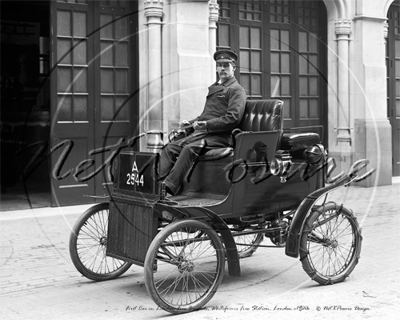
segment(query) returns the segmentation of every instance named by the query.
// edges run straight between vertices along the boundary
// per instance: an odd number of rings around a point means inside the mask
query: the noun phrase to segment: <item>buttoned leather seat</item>
[[[226,196],[229,192],[231,184],[226,178],[226,173],[224,169],[233,161],[235,147],[239,148],[239,146],[235,146],[235,141],[241,138],[241,133],[248,135],[253,133],[258,134],[261,132],[271,132],[282,131],[279,135],[280,139],[283,132],[283,102],[275,99],[267,100],[247,100],[244,115],[239,125],[232,133],[234,147],[212,149],[207,152],[195,162],[184,182],[182,194],[187,195],[204,197],[205,194],[207,198]]]
[[[257,132],[262,131],[283,130],[283,104],[282,100],[272,99],[266,100],[247,100],[243,117],[237,128],[232,133],[234,136],[241,132]],[[220,148],[209,150],[199,159],[203,161],[221,159],[227,157],[233,156],[233,147],[228,147],[226,148]]]
[[[241,131],[264,131],[279,130],[283,128],[283,123],[282,110],[283,102],[275,99],[269,100],[247,100],[245,108],[245,112],[241,122],[238,127]]]

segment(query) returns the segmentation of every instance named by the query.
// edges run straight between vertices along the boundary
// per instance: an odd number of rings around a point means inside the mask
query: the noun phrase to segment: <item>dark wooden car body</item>
[[[157,174],[158,153],[122,152],[114,165],[114,189],[110,202],[110,214],[108,232],[107,254],[111,256],[143,266],[148,248],[162,225],[161,221],[167,215],[179,219],[200,219],[206,221],[220,234],[224,244],[228,261],[229,273],[236,276],[240,275],[239,257],[228,225],[260,217],[275,218],[275,214],[291,210],[297,210],[308,195],[324,186],[324,165],[309,166],[304,157],[304,151],[307,147],[319,142],[319,135],[306,136],[300,147],[294,147],[287,142],[297,130],[278,130],[242,131],[235,135],[233,152],[227,152],[219,159],[212,160],[202,159],[196,163],[188,174],[181,194],[166,201],[160,201],[161,192]],[[280,149],[291,155],[292,166],[284,178],[270,174],[271,162]],[[299,230],[303,221],[299,221],[297,226]]]

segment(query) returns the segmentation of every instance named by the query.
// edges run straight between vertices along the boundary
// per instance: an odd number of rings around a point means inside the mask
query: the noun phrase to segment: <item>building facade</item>
[[[215,65],[212,56],[217,48],[230,48],[239,53],[238,67],[235,75],[246,91],[249,99],[279,98],[284,101],[285,127],[322,126],[324,142],[337,165],[336,172],[347,170],[356,160],[366,158],[377,171],[373,178],[359,183],[366,187],[391,184],[392,176],[400,176],[400,0],[329,0],[297,1],[281,0],[259,1],[191,0],[90,1],[85,0],[22,1],[25,10],[16,9],[12,1],[2,1],[1,19],[2,27],[2,197],[19,192],[32,204],[36,193],[44,193],[51,205],[66,205],[99,201],[110,192],[113,157],[120,151],[130,149],[146,151],[146,140],[138,137],[144,131],[161,130],[166,133],[175,128],[181,119],[192,119],[202,111],[208,86],[216,80]],[[34,191],[39,184],[44,186],[39,192]],[[8,170],[13,164],[18,170]],[[34,9],[37,15],[28,15]]]
[[[390,184],[392,175],[399,175],[399,73],[398,10],[398,1],[283,1],[153,1],[142,2],[138,7],[145,12],[138,24],[143,31],[139,40],[145,45],[157,43],[159,48],[148,48],[140,58],[140,82],[144,84],[151,82],[150,74],[162,80],[162,85],[143,93],[140,98],[141,113],[147,112],[149,106],[160,109],[153,118],[151,114],[142,123],[143,127],[160,127],[159,120],[166,131],[180,119],[193,117],[201,110],[207,87],[214,79],[215,73],[212,55],[216,48],[231,48],[240,53],[238,80],[245,88],[250,98],[281,98],[285,103],[285,127],[322,124],[325,129],[325,138],[330,154],[336,161],[338,171],[346,170],[358,159],[367,158],[377,170],[375,178],[362,183],[366,186]],[[157,37],[151,32],[152,28],[158,29]],[[387,53],[393,51],[390,59]],[[158,107],[153,101],[160,101]],[[205,70],[210,70],[208,77]]]

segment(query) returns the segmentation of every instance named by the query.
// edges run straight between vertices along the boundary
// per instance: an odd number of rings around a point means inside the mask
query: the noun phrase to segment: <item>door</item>
[[[392,140],[393,172],[393,176],[400,176],[400,12],[400,7],[398,3],[391,6],[388,15],[389,31],[388,38],[386,42],[387,64],[387,76],[388,108],[388,116],[392,129]]]
[[[138,134],[136,131],[138,110],[133,108],[138,105],[137,100],[138,96],[136,88],[137,84],[136,76],[138,75],[137,68],[132,67],[135,63],[135,54],[136,28],[131,30],[137,20],[137,11],[130,11],[129,1],[119,1],[125,6],[118,6],[116,1],[109,1],[108,5],[96,6],[95,10],[100,12],[95,14],[95,25],[100,27],[100,31],[96,34],[100,36],[96,41],[96,50],[98,57],[94,60],[95,72],[95,133],[94,137],[95,147],[99,152],[95,157],[96,168],[94,172],[98,172],[95,177],[96,195],[101,197],[110,193],[112,185],[111,167],[110,158],[120,147],[125,146],[128,138]],[[137,1],[132,2],[137,6]],[[99,172],[102,166],[104,169]]]
[[[327,121],[326,76],[327,63],[326,42],[326,11],[323,1],[294,1],[276,0],[274,1],[239,1],[235,2],[223,1],[219,2],[221,8],[218,26],[218,49],[230,48],[240,53],[239,66],[236,76],[241,84],[245,89],[249,99],[261,99],[276,98],[284,101],[284,128],[314,125],[326,125]]]
[[[72,3],[67,0],[51,1],[52,23],[53,32],[52,38],[51,107],[52,112],[51,137],[52,181],[52,205],[68,205],[93,202],[93,196],[100,198],[110,192],[111,176],[107,173],[111,165],[109,156],[118,149],[117,142],[121,144],[133,134],[136,125],[134,121],[137,110],[133,109],[135,104],[132,100],[136,97],[130,94],[135,91],[134,52],[135,35],[137,20],[137,11],[129,6],[136,6],[138,2],[120,1],[80,1]]]

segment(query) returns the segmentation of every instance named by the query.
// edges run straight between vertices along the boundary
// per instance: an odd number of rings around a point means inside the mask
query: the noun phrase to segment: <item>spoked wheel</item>
[[[170,224],[160,231],[151,243],[145,259],[144,271],[146,288],[155,303],[161,308],[171,313],[186,313],[203,307],[214,295],[222,280],[225,265],[224,248],[218,235],[211,227],[202,221],[192,220],[182,220]]]
[[[312,211],[311,215],[307,218],[301,239],[300,246],[300,259],[302,262],[303,268],[311,278],[321,284],[332,284],[344,281],[348,277],[355,267],[358,262],[360,255],[362,238],[360,229],[356,219],[350,210],[332,203],[328,203]]]
[[[236,244],[237,249],[239,256],[239,258],[245,258],[250,256],[257,250],[259,245],[263,240],[263,234],[259,233],[255,234],[249,234],[238,236],[234,236],[234,240]]]
[[[69,246],[70,255],[73,263],[77,270],[83,275],[91,280],[100,281],[114,279],[126,272],[132,264],[121,260],[106,256],[107,237],[109,210],[109,203],[100,203],[88,209],[76,222],[71,232]]]

